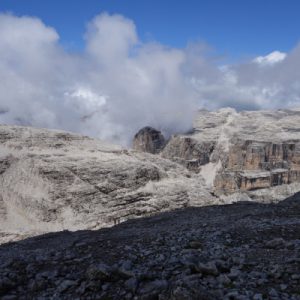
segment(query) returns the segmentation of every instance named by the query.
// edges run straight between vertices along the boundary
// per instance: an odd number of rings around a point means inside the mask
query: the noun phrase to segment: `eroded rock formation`
[[[296,110],[262,111],[243,111],[238,113],[233,109],[223,109],[213,112],[203,110],[199,112],[194,122],[194,129],[192,133],[187,135],[173,135],[160,153],[161,156],[182,164],[192,171],[201,173],[216,195],[221,196],[237,193],[245,193],[248,197],[263,198],[270,188],[281,186],[281,190],[277,189],[278,199],[283,198],[294,192],[300,190],[300,111]]]
[[[217,203],[217,199],[210,194],[200,174],[193,175],[183,167],[169,160],[145,153],[128,150],[93,139],[65,132],[55,131],[14,126],[0,126],[0,243],[23,236],[66,229],[72,230],[81,229],[93,229],[113,225],[128,219],[192,205],[205,205]]]
[[[161,132],[151,127],[148,126],[143,128],[134,136],[133,145],[133,149],[139,151],[151,153],[153,154],[158,153],[162,150],[165,145],[166,142],[164,137]]]
[[[251,141],[240,141],[230,148],[228,154],[228,160],[222,173],[217,176],[215,182],[215,188],[220,192],[233,192],[237,190],[248,191],[286,184],[296,183],[300,181],[300,140],[286,140],[275,142]]]
[[[161,153],[162,157],[170,159],[186,166],[190,170],[197,172],[200,170],[200,166],[207,164],[210,160],[210,156],[214,148],[214,142],[200,143],[195,139],[191,136],[183,136],[177,135],[172,137],[165,147]]]
[[[0,126],[0,243],[44,232],[64,230],[95,229],[116,224],[125,220],[189,206],[202,206],[248,200],[266,202],[282,200],[300,190],[300,111],[291,110],[248,112],[237,112],[231,109],[223,109],[215,112],[200,111],[194,123],[194,129],[192,133],[184,135],[173,135],[166,145],[160,132],[151,128],[141,129],[135,140],[136,150],[128,150],[93,139],[65,132],[14,126]],[[156,155],[142,151],[155,153],[159,151]]]

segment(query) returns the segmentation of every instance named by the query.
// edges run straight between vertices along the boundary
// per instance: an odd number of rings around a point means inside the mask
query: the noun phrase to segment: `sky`
[[[47,25],[53,27],[59,32],[62,44],[71,49],[82,49],[84,45],[83,37],[85,32],[85,25],[96,15],[104,11],[113,14],[121,14],[134,21],[141,39],[145,41],[156,40],[165,45],[176,47],[185,47],[187,43],[199,40],[204,41],[216,49],[221,54],[227,55],[233,59],[237,57],[266,54],[276,49],[283,51],[288,51],[298,42],[299,38],[300,18],[299,19],[300,4],[299,0],[209,0],[176,0],[155,0],[149,1],[143,0],[44,0],[0,0],[0,11],[12,12],[17,15],[38,16]]]
[[[235,0],[185,1],[102,0],[76,1],[0,0],[0,123],[61,129],[85,134],[128,146],[135,132],[144,126],[153,126],[168,135],[189,130],[196,111],[201,108],[216,109],[230,106],[237,110],[291,108],[300,107],[300,19],[297,14],[300,10],[300,1],[292,0],[239,1]]]

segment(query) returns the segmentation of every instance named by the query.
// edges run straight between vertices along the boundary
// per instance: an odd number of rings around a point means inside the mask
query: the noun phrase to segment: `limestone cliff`
[[[233,109],[228,108],[213,112],[203,110],[199,112],[194,122],[194,129],[192,133],[185,135],[173,135],[160,154],[163,158],[167,158],[186,166],[190,170],[202,174],[215,194],[221,197],[235,193],[245,193],[246,198],[264,198],[265,193],[270,193],[271,188],[281,186],[276,189],[277,199],[282,199],[300,189],[300,111],[296,110],[261,111],[247,111],[237,112]]]

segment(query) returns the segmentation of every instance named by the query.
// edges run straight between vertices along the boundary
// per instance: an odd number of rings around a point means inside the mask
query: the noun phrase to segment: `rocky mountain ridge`
[[[149,128],[136,135],[136,144],[143,148],[138,151],[126,149],[94,139],[66,132],[15,126],[0,125],[0,243],[48,232],[64,230],[96,229],[117,224],[132,218],[146,216],[185,207],[232,203],[238,201],[249,201],[270,202],[284,199],[300,190],[299,170],[300,166],[300,138],[298,126],[300,119],[300,111],[248,112],[237,112],[231,109],[224,109],[214,112],[200,111],[194,123],[194,128],[191,133],[172,136],[169,141],[165,141],[159,131]],[[154,154],[142,152],[149,148]]]
[[[133,151],[90,138],[65,132],[14,126],[7,126],[1,125],[0,130],[0,240],[4,242],[10,240],[15,240],[22,236],[40,234],[44,232],[64,230],[93,229],[110,226],[131,218],[138,217],[187,206],[204,205],[218,203],[217,198],[213,197],[205,186],[204,180],[200,174],[192,174],[181,166],[169,160],[152,155]]]
[[[240,197],[249,198],[262,199],[272,191],[275,199],[277,194],[277,200],[283,199],[281,190],[285,196],[291,188],[291,194],[299,190],[300,174],[300,110],[259,111],[247,111],[237,112],[233,109],[222,109],[214,112],[200,111],[195,119],[192,133],[175,135],[170,138],[166,145],[160,152],[160,156],[180,163],[192,171],[201,173],[207,179],[207,184],[211,187],[214,194],[220,197]]]

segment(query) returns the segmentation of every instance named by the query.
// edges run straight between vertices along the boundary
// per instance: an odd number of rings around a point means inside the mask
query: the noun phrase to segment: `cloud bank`
[[[131,20],[119,15],[110,15],[105,13],[95,17],[88,25],[85,37],[85,49],[80,53],[70,53],[61,47],[58,34],[53,28],[47,27],[40,19],[29,17],[18,17],[7,14],[0,14],[0,123],[36,126],[68,130],[94,136],[125,145],[129,145],[131,138],[137,130],[146,125],[153,126],[168,134],[185,131],[191,127],[193,116],[199,108],[215,109],[220,107],[229,106],[239,109],[258,109],[300,106],[300,47],[298,46],[289,53],[274,52],[240,64],[221,66],[218,60],[208,55],[205,45],[197,44],[189,45],[184,49],[175,49],[156,43],[143,43],[138,37],[135,25]]]

